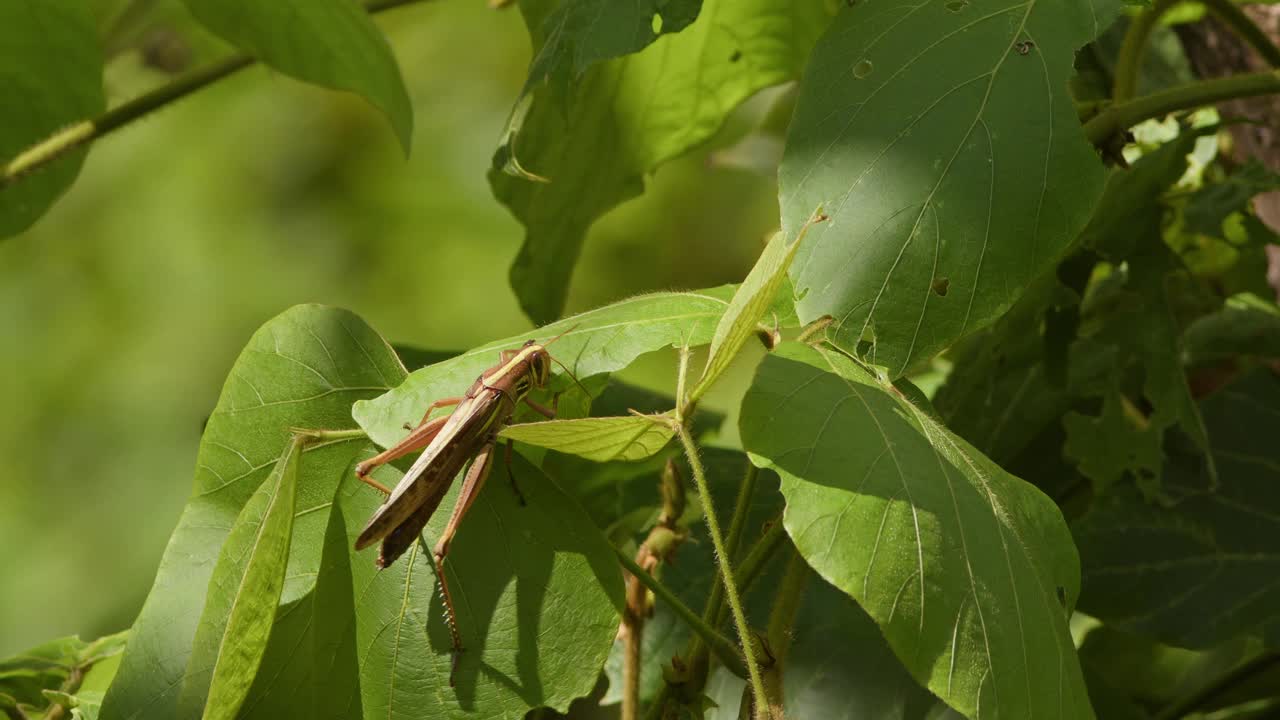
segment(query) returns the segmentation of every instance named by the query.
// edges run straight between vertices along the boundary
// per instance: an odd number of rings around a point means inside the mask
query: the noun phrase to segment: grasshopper
[[[457,474],[471,461],[450,519],[432,552],[451,636],[454,671],[463,648],[443,563],[460,523],[475,500],[491,469],[498,432],[509,422],[520,401],[549,418],[555,417],[555,409],[541,406],[527,397],[531,390],[545,387],[550,379],[552,358],[544,346],[531,339],[520,348],[502,351],[499,363],[479,376],[463,396],[436,400],[428,407],[421,423],[404,440],[356,466],[356,477],[390,495],[375,512],[355,542],[358,551],[382,541],[376,564],[385,569],[412,546],[452,485]],[[377,467],[420,449],[424,450],[394,489],[389,491],[368,476]],[[453,405],[457,407],[448,415],[431,419],[432,410]],[[509,475],[512,446],[509,441],[506,448]]]

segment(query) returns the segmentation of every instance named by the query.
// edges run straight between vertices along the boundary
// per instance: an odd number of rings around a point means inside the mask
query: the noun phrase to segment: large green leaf
[[[1005,312],[1032,280],[1048,270],[1082,229],[1102,189],[1104,168],[1081,131],[1067,86],[1075,51],[1102,31],[1117,12],[1120,1],[969,0],[921,3],[910,0],[892,0],[844,8],[817,46],[803,82],[779,175],[783,228],[792,238],[820,205],[832,221],[814,229],[792,268],[803,322],[830,314],[835,320],[834,339],[850,351],[869,340],[868,358],[899,376],[914,362],[931,356]]]
[[[412,107],[397,64],[387,40],[356,0],[274,0],[267,2],[252,0],[183,0],[193,15],[211,31],[270,66],[297,79],[335,89],[356,92],[387,115],[403,148],[408,152],[413,128]]]
[[[451,548],[446,567],[464,649],[456,673],[456,687],[450,687],[451,658],[450,639],[431,557],[431,541],[440,536],[449,514],[438,511],[423,535],[427,538],[382,572],[375,567],[375,550],[351,554],[349,565],[355,608],[354,622],[344,619],[359,655],[360,702],[367,717],[422,718],[520,718],[531,708],[546,706],[564,710],[573,699],[591,692],[615,636],[623,602],[621,573],[611,547],[580,506],[537,469],[517,455],[511,468],[526,502],[522,506],[499,466],[469,511]],[[338,499],[347,524],[348,548],[380,500],[354,482]],[[397,472],[387,467],[383,479],[394,483]]]
[[[88,120],[103,111],[106,103],[102,85],[102,58],[92,14],[83,0],[20,0],[0,3],[0,163],[6,164],[22,151],[75,122]],[[30,227],[75,180],[85,155],[84,150],[71,153],[44,169],[7,187],[0,186],[0,239],[20,232]]]
[[[697,20],[679,33],[665,35],[637,54],[600,63],[582,71],[568,88],[556,82],[538,88],[517,115],[504,145],[497,151],[489,178],[495,194],[527,228],[525,242],[511,269],[511,281],[524,310],[535,322],[544,323],[559,317],[582,242],[592,223],[607,211],[643,191],[643,176],[665,161],[680,155],[714,135],[732,109],[759,90],[797,77],[813,43],[828,19],[822,0],[705,0]],[[599,35],[601,48],[577,52],[590,60],[618,52],[616,17],[630,17],[641,8],[657,7],[650,3],[611,3],[612,16],[603,17],[598,25],[614,29]],[[570,0],[560,12],[566,17],[578,17],[579,8],[604,5],[596,0]],[[688,0],[669,0],[667,7],[694,7]],[[560,48],[553,33],[537,57],[550,48]],[[541,17],[529,15],[530,28],[543,28]],[[577,36],[580,48],[594,46]],[[528,172],[549,181],[532,180]]]
[[[177,702],[215,563],[239,513],[271,471],[288,442],[292,427],[338,429],[351,427],[350,407],[353,400],[375,396],[401,381],[405,372],[388,345],[360,320],[348,312],[317,306],[298,306],[269,321],[253,337],[233,367],[200,444],[194,490],[168,546],[153,588],[135,625],[122,666],[104,701],[101,718],[176,718]],[[356,455],[368,442],[338,442],[309,445],[302,454],[289,570],[280,601],[287,609],[312,592],[327,522],[327,511],[341,478],[349,476]],[[269,646],[263,667],[281,675]],[[257,702],[251,697],[246,712]]]
[[[696,292],[664,293],[640,296],[595,309],[525,334],[493,342],[412,373],[400,387],[373,401],[356,403],[353,415],[374,441],[387,448],[405,435],[404,423],[419,424],[424,409],[437,398],[460,395],[482,372],[498,362],[500,350],[518,347],[530,338],[544,342],[564,333],[548,350],[579,378],[622,369],[642,354],[670,346],[708,344],[734,290],[731,286]],[[784,320],[790,313],[783,311]]]
[[[236,719],[265,653],[285,579],[294,518],[301,442],[290,442],[272,472],[241,511],[221,551],[212,576],[180,697],[181,714],[186,717],[225,720]]]
[[[1274,580],[1280,573],[1280,457],[1275,440],[1276,417],[1280,412],[1280,380],[1268,369],[1258,369],[1200,403],[1219,468],[1219,486],[1210,492],[1201,460],[1194,452],[1172,456],[1164,469],[1164,491],[1175,501],[1170,507],[1146,501],[1135,488],[1117,487],[1095,510],[1073,526],[1083,561],[1086,592],[1081,598],[1082,608],[1101,619],[1182,647],[1206,647],[1240,634],[1256,635],[1272,648],[1280,648],[1280,588]]]
[[[912,404],[840,352],[787,342],[764,360],[743,403],[740,425],[744,445],[757,461],[780,472],[786,504],[785,525],[796,546],[818,574],[859,601],[880,626],[898,657],[920,682],[969,717],[989,713],[1003,717],[1092,718],[1079,664],[1066,621],[1079,591],[1079,563],[1060,510],[1036,488],[1012,476],[944,428],[931,414]]]

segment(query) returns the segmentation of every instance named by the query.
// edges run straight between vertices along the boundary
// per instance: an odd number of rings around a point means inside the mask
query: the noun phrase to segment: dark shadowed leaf
[[[384,36],[358,2],[351,0],[274,0],[270,3],[251,0],[183,0],[194,16],[212,32],[277,70],[303,81],[358,94],[387,115],[403,148],[408,152],[413,128],[413,111],[398,65]]]
[[[1050,269],[1085,224],[1103,187],[1103,167],[1081,130],[1067,84],[1076,50],[1104,30],[1119,9],[1119,0],[1044,3],[1015,0],[967,0],[921,3],[912,0],[854,3],[842,11],[817,46],[804,78],[779,174],[783,229],[792,238],[820,205],[832,221],[814,229],[792,268],[802,322],[833,315],[836,340],[850,351],[869,340],[868,358],[897,375],[1004,313],[1032,280]]]
[[[757,461],[780,472],[786,504],[785,525],[798,550],[821,577],[852,596],[877,621],[898,657],[919,681],[967,716],[989,713],[1012,717],[1083,718],[1093,717],[1066,620],[1079,591],[1079,563],[1062,515],[1053,502],[1032,486],[1006,472],[846,356],[835,351],[786,342],[764,360],[743,403],[740,425],[744,445]]]
[[[0,3],[0,167],[10,162],[23,151],[78,121],[89,120],[106,108],[102,84],[102,58],[92,14],[84,0],[41,0]],[[0,186],[0,239],[29,228],[75,180],[86,153],[82,149],[7,187]]]
[[[1280,406],[1280,380],[1268,369],[1257,369],[1200,403],[1208,427],[1219,469],[1217,491],[1207,491],[1208,480],[1196,454],[1189,450],[1171,456],[1162,474],[1169,505],[1146,501],[1134,487],[1118,487],[1073,528],[1085,567],[1082,609],[1105,621],[1183,647],[1204,648],[1242,634],[1258,636],[1271,648],[1280,648],[1280,590],[1273,580],[1280,572],[1280,450],[1276,442],[1276,408]]]

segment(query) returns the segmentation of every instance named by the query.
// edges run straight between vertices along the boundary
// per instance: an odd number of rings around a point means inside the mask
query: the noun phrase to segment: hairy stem
[[[716,654],[719,659],[735,674],[744,677],[748,674],[743,665],[742,658],[730,640],[715,630],[678,598],[673,592],[638,565],[627,553],[614,546],[615,553],[625,569],[672,609]]]
[[[1141,61],[1151,34],[1160,17],[1181,0],[1158,0],[1153,6],[1139,13],[1132,21],[1127,31],[1118,54],[1112,98],[1117,104],[1126,101],[1135,96],[1141,68]]]
[[[190,95],[213,83],[255,63],[256,59],[246,54],[235,54],[177,78],[162,86],[107,111],[95,118],[82,120],[59,131],[16,155],[0,169],[0,190],[55,161],[76,149],[94,142],[127,125]],[[375,0],[366,4],[367,12],[374,14],[423,0]]]
[[[1280,70],[1237,75],[1194,83],[1112,105],[1084,125],[1086,136],[1096,145],[1103,144],[1116,133],[1148,119],[1160,117],[1172,112],[1197,108],[1226,100],[1280,93]]]
[[[680,439],[689,463],[704,511],[708,530],[716,553],[717,565],[725,593],[738,634],[754,697],[757,720],[768,720],[768,707],[759,663],[755,656],[754,644],[731,567],[731,561],[715,510],[704,468],[688,429],[678,422],[673,421],[672,425]]]

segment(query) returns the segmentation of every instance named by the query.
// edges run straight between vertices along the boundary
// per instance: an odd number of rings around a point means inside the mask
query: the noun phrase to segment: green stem
[[[747,672],[743,665],[742,658],[730,640],[715,630],[685,604],[669,589],[642,568],[624,550],[614,547],[615,553],[623,567],[665,603],[710,647],[725,666],[740,677],[745,677]]]
[[[1270,38],[1243,10],[1240,6],[1230,0],[1202,0],[1204,5],[1246,42],[1255,49],[1268,64],[1274,67],[1280,67],[1280,48],[1273,43]]]
[[[309,441],[319,441],[323,442],[334,441],[341,441],[368,438],[367,434],[361,429],[337,430],[322,430],[299,428],[291,428],[292,433]]]
[[[1205,686],[1166,707],[1154,716],[1153,720],[1177,720],[1199,709],[1228,690],[1280,664],[1280,653],[1269,652],[1259,655],[1234,668]]]
[[[755,653],[751,634],[731,567],[731,561],[719,524],[705,471],[689,431],[681,423],[673,422],[672,426],[676,430],[688,460],[704,511],[706,523],[717,557],[717,565],[738,634],[752,689],[758,718],[768,720],[768,706],[761,672]]]
[[[162,86],[107,111],[95,118],[83,120],[66,127],[18,154],[0,169],[0,190],[80,147],[92,143],[125,126],[173,103],[213,83],[255,63],[256,59],[246,54],[236,54],[177,78]],[[367,12],[374,14],[423,0],[376,0],[366,4]]]
[[[1116,133],[1148,119],[1160,117],[1172,112],[1197,108],[1226,100],[1280,93],[1280,70],[1237,75],[1194,83],[1112,105],[1084,125],[1086,136],[1096,145],[1101,145]]]
[[[1115,83],[1112,95],[1114,102],[1119,103],[1129,100],[1136,94],[1138,78],[1141,70],[1141,61],[1153,29],[1161,16],[1181,0],[1157,0],[1154,6],[1139,13],[1132,21],[1128,29],[1118,54],[1115,75]]]
[[[771,712],[774,718],[782,718],[784,714],[784,675],[792,639],[792,632],[804,592],[810,577],[810,569],[802,557],[792,548],[785,573],[775,597],[767,629],[768,647],[774,662],[766,671],[765,677]]]

